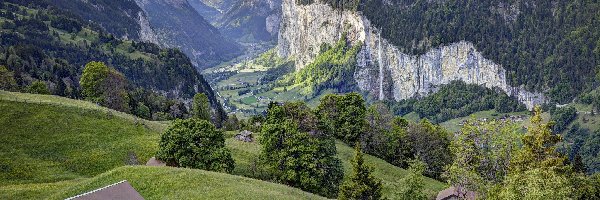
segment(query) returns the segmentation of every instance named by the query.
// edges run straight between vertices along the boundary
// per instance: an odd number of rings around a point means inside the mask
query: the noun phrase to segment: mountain
[[[186,54],[199,69],[203,69],[231,59],[241,54],[242,48],[236,43],[224,37],[201,16],[196,12],[192,6],[185,1],[151,0],[126,0],[117,2],[108,0],[89,1],[81,0],[35,0],[38,2],[54,6],[67,11],[81,19],[95,22],[100,25],[103,29],[119,38],[150,42],[154,43],[166,48],[178,48]]]
[[[282,24],[280,29],[277,51],[280,57],[293,58],[297,65],[296,71],[301,71],[318,57],[324,44],[333,45],[345,35],[351,46],[359,45],[361,50],[356,54],[356,70],[346,72],[351,73],[360,90],[379,100],[399,100],[426,95],[436,91],[437,86],[459,80],[501,90],[517,98],[529,107],[549,101],[562,103],[570,101],[578,95],[594,86],[596,70],[600,59],[600,36],[597,29],[589,29],[598,26],[598,4],[585,1],[555,2],[546,6],[550,2],[526,1],[510,4],[500,1],[488,1],[467,3],[460,1],[419,1],[401,2],[377,0],[363,1],[304,1],[284,0],[282,8]]]
[[[208,0],[188,0],[189,3],[202,15],[206,18],[211,20],[211,22],[223,35],[241,42],[249,42],[272,41],[276,39],[279,28],[281,12],[281,0],[224,0],[220,1]]]
[[[237,44],[222,36],[219,31],[208,22],[185,0],[136,0],[139,6],[147,13],[150,24],[158,38],[158,42],[164,46],[172,48],[179,48],[188,55],[196,66],[201,69],[218,64],[221,62],[229,60],[241,54],[241,47]]]
[[[101,61],[123,74],[129,83],[132,91],[136,88],[142,88],[154,96],[162,96],[155,99],[163,111],[174,110],[169,108],[170,104],[165,104],[166,98],[187,101],[198,92],[206,94],[219,117],[223,115],[221,106],[218,102],[212,89],[201,74],[196,70],[188,57],[182,52],[176,49],[160,48],[157,44],[119,39],[103,30],[102,25],[92,21],[84,20],[69,11],[53,6],[42,1],[24,2],[17,0],[0,3],[0,10],[4,13],[0,18],[2,24],[0,34],[0,66],[6,66],[6,72],[14,81],[14,86],[7,89],[20,90],[26,90],[39,80],[48,85],[49,93],[74,98],[81,98],[81,89],[79,82],[83,68],[89,61]],[[150,100],[150,96],[142,99]],[[148,100],[145,105],[150,106]]]
[[[237,38],[242,40],[257,41],[267,41],[274,40],[277,36],[280,22],[281,6],[281,0],[239,0],[226,12],[223,15],[216,23],[222,33],[227,36],[233,38]]]
[[[201,0],[188,0],[188,3],[201,15],[207,20],[212,23],[217,20],[220,15],[221,15],[221,11],[216,7],[212,7],[206,4]]]

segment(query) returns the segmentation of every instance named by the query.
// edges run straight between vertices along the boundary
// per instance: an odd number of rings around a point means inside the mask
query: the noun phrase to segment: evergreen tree
[[[365,163],[361,149],[359,144],[357,143],[355,147],[355,155],[352,161],[353,171],[350,177],[341,185],[340,190],[339,199],[354,199],[367,200],[382,199],[382,181],[376,178],[372,174],[373,168]]]
[[[193,117],[200,119],[211,121],[210,110],[210,105],[208,99],[208,97],[203,93],[198,93],[194,96],[193,100],[192,113]]]

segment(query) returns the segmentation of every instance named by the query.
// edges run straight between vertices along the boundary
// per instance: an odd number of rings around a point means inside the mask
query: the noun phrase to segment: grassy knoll
[[[325,199],[322,197],[305,192],[298,189],[278,184],[232,175],[193,169],[189,169],[165,167],[127,166],[115,169],[83,182],[67,190],[49,197],[52,199],[63,199],[123,180],[127,180],[146,200],[159,199]]]

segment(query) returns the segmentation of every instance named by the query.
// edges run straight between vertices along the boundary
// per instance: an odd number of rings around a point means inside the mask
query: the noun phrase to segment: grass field
[[[0,185],[31,183],[45,183],[80,178],[92,177],[111,169],[128,164],[145,163],[156,151],[160,131],[152,129],[140,123],[136,124],[131,121],[98,110],[59,106],[50,104],[37,104],[0,100],[0,125],[2,129],[0,151]]]
[[[383,190],[384,196],[390,199],[396,199],[398,194],[396,192],[401,183],[401,179],[408,174],[407,170],[394,166],[378,158],[369,155],[365,155],[365,159],[368,164],[374,167],[374,173],[375,177],[382,179],[384,187]],[[238,141],[232,138],[226,140],[227,145],[231,150],[236,163],[236,168],[233,174],[252,177],[261,176],[252,170],[254,159],[258,157],[260,153],[260,146],[255,143],[249,143]],[[341,142],[337,141],[336,146],[338,153],[338,157],[342,162],[346,175],[348,175],[351,171],[351,160],[354,155],[354,149]],[[440,191],[446,188],[448,186],[441,182],[429,178],[425,178],[426,186],[426,191],[429,196],[434,197]]]
[[[132,116],[103,108],[92,103],[47,95],[12,93],[0,91],[0,125],[2,129],[0,151],[0,199],[39,199],[58,193],[54,198],[61,198],[125,179],[129,180],[147,199],[156,199],[173,190],[184,196],[168,196],[175,198],[183,198],[198,195],[203,198],[228,198],[237,199],[243,197],[254,199],[263,199],[264,195],[273,195],[279,199],[310,199],[318,197],[284,186],[252,179],[197,170],[165,168],[121,167],[133,163],[143,163],[156,152],[160,134],[168,125],[168,122],[156,122],[140,120]],[[227,132],[226,146],[231,149],[236,165],[233,175],[256,177],[254,163],[260,152],[260,146],[256,143],[245,143],[233,139],[234,132]],[[384,180],[384,195],[393,198],[402,178],[407,174],[406,170],[391,165],[379,159],[367,155],[365,160],[375,167],[375,176]],[[353,155],[353,149],[344,144],[337,142],[338,157],[342,160],[346,172],[350,172],[350,161]],[[428,193],[432,195],[446,187],[443,183],[426,178]],[[232,196],[214,196],[232,192]],[[201,181],[211,176],[209,183]],[[215,187],[224,187],[220,192]]]
[[[159,199],[271,199],[324,199],[324,198],[293,188],[283,185],[232,175],[193,169],[188,169],[165,167],[125,166],[109,171],[91,179],[86,180],[67,190],[51,196],[50,199],[63,199],[117,182],[123,180],[127,180],[146,200]]]

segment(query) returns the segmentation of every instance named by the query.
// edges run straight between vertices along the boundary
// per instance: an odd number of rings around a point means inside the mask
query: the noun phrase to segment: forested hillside
[[[83,20],[64,10],[44,4],[38,4],[34,2],[27,2],[14,1],[0,3],[0,67],[0,71],[2,78],[2,89],[6,90],[27,91],[38,93],[48,93],[75,98],[82,98],[79,80],[85,64],[92,61],[102,61],[124,75],[130,84],[128,90],[132,91],[138,87],[136,94],[144,96],[141,101],[133,92],[129,95],[132,101],[139,100],[152,108],[151,103],[156,104],[154,111],[168,112],[174,108],[181,107],[182,102],[170,101],[166,97],[173,99],[189,99],[198,92],[207,94],[214,109],[221,113],[221,109],[210,86],[195,69],[187,56],[177,49],[162,49],[155,44],[122,40],[100,29],[98,25],[93,22]],[[132,111],[137,107],[138,102],[130,102]],[[31,91],[40,85],[42,90]]]

